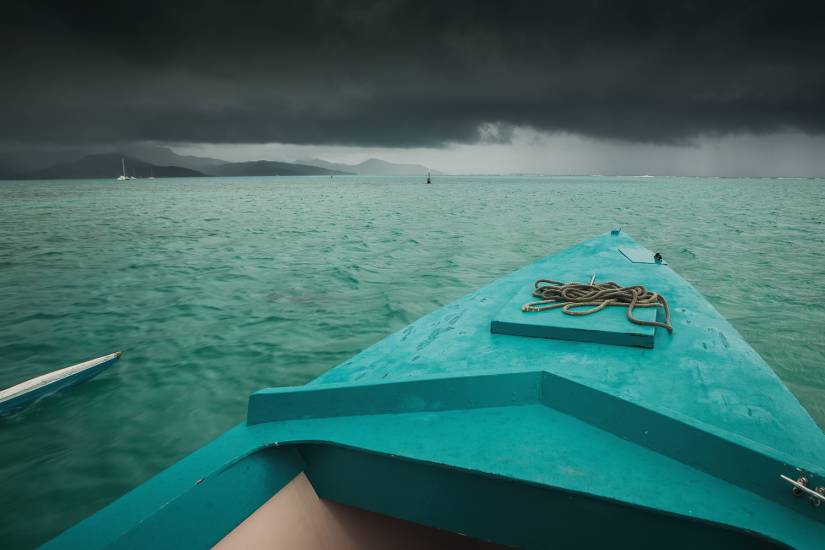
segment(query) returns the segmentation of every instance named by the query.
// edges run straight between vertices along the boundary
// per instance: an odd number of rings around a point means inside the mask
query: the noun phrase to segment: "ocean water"
[[[248,395],[261,387],[302,384],[417,318],[533,260],[620,225],[644,246],[661,252],[674,269],[696,286],[734,325],[775,370],[822,427],[825,422],[825,180],[565,177],[440,177],[429,187],[418,178],[249,178],[0,182],[0,389],[48,371],[119,350],[125,352],[120,362],[96,379],[49,398],[0,421],[0,547],[26,548],[41,544],[242,420]]]

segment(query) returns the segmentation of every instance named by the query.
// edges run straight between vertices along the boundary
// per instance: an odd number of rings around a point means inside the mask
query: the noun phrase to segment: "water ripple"
[[[6,503],[0,517],[0,539],[7,548],[34,547],[242,420],[248,394],[262,387],[301,384],[417,318],[535,259],[617,226],[660,253],[718,307],[764,357],[820,423],[825,425],[825,339],[825,285],[813,284],[825,279],[825,181],[650,178],[442,178],[429,187],[414,179],[337,177],[332,184],[328,178],[268,178],[144,181],[127,185],[98,181],[0,183],[0,388],[62,366],[118,350],[127,352],[117,366],[85,385],[46,399],[18,415],[0,420],[0,487]]]

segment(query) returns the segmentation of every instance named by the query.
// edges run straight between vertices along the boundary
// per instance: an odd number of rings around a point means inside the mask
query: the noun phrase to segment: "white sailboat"
[[[122,175],[120,175],[117,179],[117,181],[124,181],[129,179],[127,175],[126,174],[125,164],[125,160],[126,159],[122,158]]]

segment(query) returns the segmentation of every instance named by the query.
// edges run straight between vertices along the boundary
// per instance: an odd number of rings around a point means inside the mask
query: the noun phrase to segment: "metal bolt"
[[[794,496],[798,497],[802,496],[803,492],[799,487],[794,486],[792,489],[792,492]],[[800,477],[795,481],[801,485],[807,487],[808,481],[809,480],[805,477]]]
[[[816,488],[815,492],[822,496],[822,498],[818,498],[814,496],[809,497],[810,503],[815,507],[819,507],[822,503],[823,499],[825,499],[825,487],[820,486]]]

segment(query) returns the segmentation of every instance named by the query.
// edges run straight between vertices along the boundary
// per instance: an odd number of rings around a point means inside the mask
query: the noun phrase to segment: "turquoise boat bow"
[[[825,540],[825,509],[815,491],[825,485],[825,436],[787,388],[739,334],[691,285],[622,232],[611,232],[538,261],[416,321],[302,387],[265,389],[250,396],[247,420],[47,544],[45,548],[203,548],[228,541],[266,508],[289,483],[304,476],[322,500],[498,544],[528,548],[616,546],[651,547],[771,547],[822,548]],[[599,280],[644,286],[667,297],[674,332],[628,323],[625,310],[615,306],[585,317],[564,316],[560,311],[522,313],[535,280],[588,281],[596,273]]]

